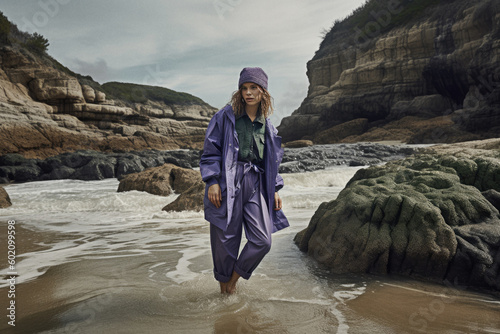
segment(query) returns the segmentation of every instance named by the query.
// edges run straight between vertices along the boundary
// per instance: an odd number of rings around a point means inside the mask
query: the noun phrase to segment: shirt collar
[[[260,111],[257,116],[254,121],[254,122],[258,122],[262,124],[263,126],[265,123],[265,119],[262,113]],[[249,118],[247,114],[246,115],[246,111],[245,113],[239,115],[235,115],[235,119],[238,120],[240,118],[245,116]]]
[[[263,114],[262,113],[258,113],[260,114],[256,117],[255,121],[261,123],[263,126],[265,123],[265,119]]]

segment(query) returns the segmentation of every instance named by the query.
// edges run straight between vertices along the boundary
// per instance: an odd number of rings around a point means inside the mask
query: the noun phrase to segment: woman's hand
[[[218,209],[221,205],[222,199],[221,189],[218,183],[216,183],[209,187],[208,192],[208,198],[212,204],[213,203]]]
[[[278,193],[279,192],[275,192],[274,201],[274,210],[276,210],[277,211],[282,209],[282,201]]]

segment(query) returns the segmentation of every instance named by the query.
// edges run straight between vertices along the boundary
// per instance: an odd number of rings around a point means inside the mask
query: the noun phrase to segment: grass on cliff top
[[[323,40],[318,51],[319,54],[322,48],[334,42],[337,35],[341,34],[350,38],[350,44],[355,43],[355,39],[362,34],[368,39],[389,31],[393,28],[407,24],[421,17],[428,8],[442,4],[453,2],[453,0],[367,0],[364,4],[357,8],[349,15],[345,18],[341,20],[336,20],[331,28],[323,31]]]
[[[187,93],[175,91],[167,88],[156,86],[150,86],[130,83],[108,82],[101,86],[104,92],[114,98],[134,103],[145,103],[149,100],[159,102],[163,102],[168,105],[177,104],[198,104],[205,105],[206,103],[199,98]]]

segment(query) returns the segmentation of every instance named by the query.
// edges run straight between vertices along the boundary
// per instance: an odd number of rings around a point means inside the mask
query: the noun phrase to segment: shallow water
[[[165,213],[160,210],[177,196],[161,197],[139,192],[117,193],[118,180],[89,181],[68,180],[25,183],[6,187],[14,206],[0,211],[1,243],[5,245],[8,220],[16,220],[17,279],[16,284],[16,328],[9,326],[4,314],[0,327],[1,333],[325,333],[500,333],[500,302],[492,297],[455,289],[453,285],[443,286],[411,280],[367,275],[333,275],[297,249],[292,240],[296,233],[306,227],[317,206],[324,201],[334,199],[358,168],[338,167],[310,173],[284,174],[286,187],[280,192],[291,227],[274,234],[271,250],[249,281],[240,280],[237,295],[221,296],[212,273],[208,227],[200,212]],[[1,309],[7,310],[7,280],[0,281]],[[7,254],[5,250],[0,253],[0,275],[6,275]]]

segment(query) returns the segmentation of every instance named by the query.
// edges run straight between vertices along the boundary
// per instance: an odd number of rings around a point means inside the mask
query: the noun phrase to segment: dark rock
[[[284,154],[280,168],[280,173],[292,173],[319,170],[327,167],[339,165],[357,166],[374,165],[401,158],[414,152],[413,148],[406,146],[385,145],[372,143],[364,143],[362,144],[337,144],[315,145],[310,147],[296,148],[284,148]]]
[[[49,157],[48,159],[42,160],[38,163],[38,165],[41,169],[43,173],[49,173],[54,170],[57,169],[62,168],[64,165],[60,158],[58,157]]]
[[[157,158],[149,156],[142,156],[140,159],[141,163],[144,168],[145,169],[153,167],[157,167],[158,165],[162,165],[160,164]],[[161,161],[164,163],[164,160]]]
[[[454,257],[449,265],[449,271],[447,275],[447,279],[452,279],[459,284],[494,289],[500,291],[500,275],[498,269],[500,265],[500,228],[499,224],[485,222],[480,224],[472,225],[467,225],[453,228],[458,243],[456,252]]]
[[[34,163],[28,161],[28,163],[24,165],[18,165],[7,167],[6,166],[0,167],[0,177],[2,177],[10,180],[14,180],[20,182],[37,181],[41,173],[41,169]]]
[[[0,187],[0,208],[6,208],[12,205],[9,195],[3,187]]]
[[[42,180],[56,180],[69,179],[73,179],[76,177],[72,177],[75,175],[75,169],[66,166],[62,166],[58,168],[53,170],[49,173],[42,176]]]
[[[180,167],[186,168],[190,168],[199,167],[199,163],[201,152],[193,150],[178,150],[174,151],[168,151],[168,161],[166,158],[164,162],[173,163]]]
[[[0,156],[0,166],[18,166],[26,164],[29,160],[22,156],[22,155],[14,153],[10,153],[12,154],[6,154],[2,156]]]
[[[321,204],[306,229],[297,234],[295,241],[301,249],[336,272],[343,273],[393,273],[437,280],[457,281],[466,285],[496,290],[500,289],[500,212],[483,194],[498,200],[499,185],[496,181],[500,175],[497,164],[499,160],[492,157],[419,155],[358,171],[335,201]]]
[[[78,151],[70,153],[65,153],[42,160],[27,159],[18,154],[8,154],[0,157],[0,177],[8,182],[12,181],[19,182],[70,178],[71,179],[94,180],[115,177],[120,179],[125,175],[140,172],[147,168],[160,166],[168,162],[173,163],[181,167],[187,168],[198,167],[200,154],[197,150],[162,151],[154,150],[147,150],[142,152],[105,153],[94,151]]]
[[[281,163],[279,170],[280,173],[298,173],[304,171],[304,168],[299,161],[288,161],[290,162]]]
[[[145,169],[139,157],[131,154],[127,154],[118,158],[115,173],[117,178],[122,179],[125,175],[139,172]]]
[[[368,166],[377,164],[381,163],[381,160],[377,159],[354,159],[349,162],[349,166],[353,167],[362,166]]]
[[[82,180],[101,180],[107,178],[115,178],[114,168],[117,159],[111,158],[97,158],[91,160],[86,164],[77,169],[71,178]]]
[[[81,167],[89,163],[92,159],[94,155],[93,153],[89,154],[88,151],[79,151],[75,152],[69,153],[64,153],[58,156],[62,164],[68,167],[76,169]]]
[[[126,175],[140,172],[148,168],[157,167],[167,163],[190,169],[199,167],[200,151],[194,150],[184,150],[168,151],[149,150],[138,152],[112,153],[105,153],[94,151],[78,151],[70,153],[65,153],[42,160],[26,159],[20,155],[12,154],[0,157],[4,164],[0,169],[0,177],[10,181],[20,182],[69,178],[85,180],[97,180],[105,178],[116,177],[121,180]],[[412,147],[369,144],[341,144],[319,145],[297,148],[285,148],[283,159],[280,169],[280,173],[292,173],[317,170],[336,165],[371,165],[399,158],[413,152]]]
[[[487,200],[498,210],[500,210],[500,192],[497,191],[493,189],[488,189],[490,190],[483,191],[482,194],[486,199]]]
[[[0,168],[0,177],[1,177],[8,180],[12,180],[13,178],[12,167],[9,167],[3,166],[1,167]]]

